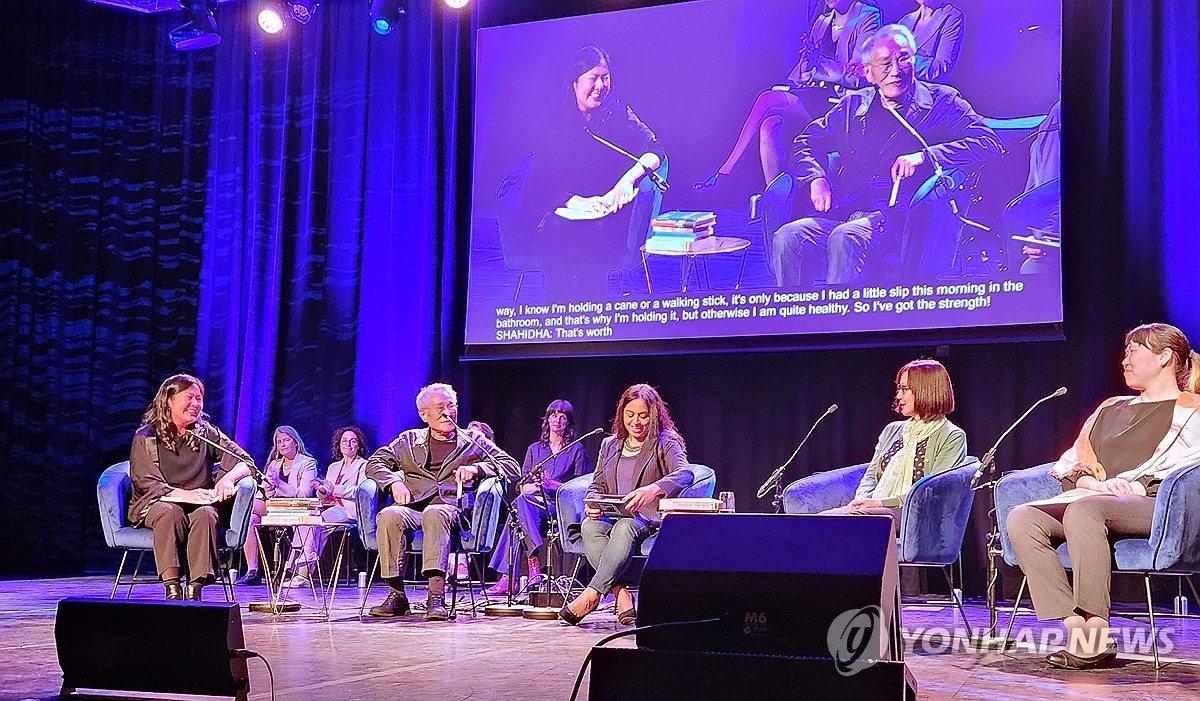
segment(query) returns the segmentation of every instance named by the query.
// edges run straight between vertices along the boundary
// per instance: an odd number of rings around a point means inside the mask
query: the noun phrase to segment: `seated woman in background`
[[[313,494],[322,500],[321,517],[323,522],[334,524],[355,524],[357,514],[355,497],[358,486],[365,478],[365,471],[367,451],[365,437],[358,426],[347,426],[335,430],[332,439],[332,455],[335,461],[328,466],[324,479],[314,477],[311,484]],[[293,549],[300,548],[304,552],[300,562],[306,563],[298,567],[287,586],[294,588],[310,587],[311,579],[310,565],[318,560],[330,535],[329,529],[312,526],[297,526],[293,539]]]
[[[144,524],[152,530],[156,569],[164,585],[167,599],[202,600],[202,587],[214,581],[218,523],[228,525],[238,481],[247,476],[257,476],[252,459],[241,447],[208,421],[203,411],[204,387],[200,380],[190,375],[176,374],[163,382],[142,418],[143,424],[135,433],[130,454],[130,475],[134,489],[127,517],[132,524]],[[183,551],[187,559],[186,591],[181,584]],[[201,441],[193,432],[221,445],[222,451]]]
[[[915,360],[903,366],[897,374],[894,409],[906,419],[889,423],[880,435],[871,461],[856,491],[854,500],[845,506],[821,512],[834,515],[850,515],[877,514],[891,516],[898,530],[900,522],[900,509],[913,484],[925,476],[940,473],[960,465],[966,457],[966,437],[964,431],[945,417],[956,408],[950,375],[942,364],[934,360]]]
[[[540,439],[528,446],[522,466],[522,481],[519,493],[511,503],[524,535],[523,543],[528,556],[528,571],[531,584],[541,576],[540,550],[542,546],[550,508],[554,508],[554,495],[562,483],[591,470],[583,443],[579,443],[564,451],[562,447],[579,437],[574,425],[573,405],[568,400],[556,399],[548,405],[543,418]],[[497,544],[490,566],[502,576],[486,593],[497,596],[506,594],[513,585],[508,576],[511,528],[505,527]],[[543,466],[541,483],[531,480],[525,481],[533,467],[549,458],[548,462]],[[548,506],[543,500],[543,487],[551,501]]]
[[[1126,334],[1122,368],[1126,385],[1138,394],[1105,399],[1086,421],[1073,446],[1064,453],[1051,471],[1068,489],[1061,497],[1014,507],[1007,519],[1008,532],[1022,570],[1028,578],[1031,595],[1039,620],[1062,620],[1068,635],[1066,649],[1048,655],[1047,662],[1058,668],[1081,669],[1102,666],[1114,661],[1117,649],[1109,634],[1111,557],[1110,536],[1149,536],[1159,485],[1170,473],[1200,459],[1200,358],[1179,328],[1161,323],[1141,325]],[[1068,546],[1073,577],[1069,581],[1055,548],[1065,542]]]
[[[883,25],[881,9],[865,2],[849,0],[823,0],[828,11],[816,15],[807,34],[801,37],[800,57],[784,83],[768,88],[758,95],[727,158],[711,177],[692,186],[698,191],[716,187],[730,173],[757,134],[759,138],[760,161],[765,184],[769,184],[786,169],[788,143],[808,122],[828,111],[830,98],[844,90],[863,87],[866,82],[856,55],[861,43]]]
[[[617,405],[611,435],[602,442],[592,483],[587,490],[587,498],[605,495],[621,495],[626,509],[634,516],[613,519],[604,517],[598,508],[588,505],[581,528],[587,559],[596,572],[581,594],[561,608],[559,617],[575,626],[611,591],[615,596],[619,623],[627,626],[636,622],[634,599],[624,579],[625,572],[643,541],[655,532],[661,519],[655,507],[661,497],[676,497],[694,482],[683,438],[679,434],[659,393],[648,384],[635,384],[624,391]]]
[[[922,81],[946,84],[957,62],[961,48],[964,31],[964,12],[947,0],[916,0],[918,8],[900,19],[897,23],[906,27],[913,33],[917,43],[916,55],[913,60],[916,77]]]
[[[302,440],[294,428],[285,425],[277,428],[273,435],[273,444],[264,472],[263,489],[265,497],[256,498],[249,532],[244,549],[247,566],[246,573],[235,583],[240,585],[261,584],[262,580],[259,570],[259,546],[256,530],[266,512],[266,499],[279,498],[308,498],[314,495],[313,482],[317,472],[316,460],[307,451]],[[290,557],[293,563],[300,553],[294,550]],[[293,542],[298,542],[298,538],[294,537]],[[306,560],[303,565],[309,564]]]

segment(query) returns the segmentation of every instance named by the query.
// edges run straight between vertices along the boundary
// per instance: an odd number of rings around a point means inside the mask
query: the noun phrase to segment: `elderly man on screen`
[[[896,256],[904,281],[930,279],[946,272],[956,254],[959,225],[953,209],[952,191],[962,186],[968,172],[1003,153],[999,139],[965,99],[953,87],[917,81],[914,68],[915,41],[911,32],[903,25],[887,25],[876,31],[864,45],[861,58],[870,87],[848,92],[826,115],[811,122],[794,142],[791,170],[797,182],[808,189],[813,215],[786,224],[774,232],[770,253],[778,284],[810,286],[818,278],[833,286],[858,282],[871,259]]]
[[[448,616],[444,594],[453,525],[461,513],[455,497],[459,485],[502,473],[508,476],[519,475],[519,463],[482,435],[474,432],[469,438],[457,429],[457,394],[449,384],[434,383],[421,389],[416,398],[418,414],[427,427],[407,430],[371,455],[366,465],[366,475],[378,483],[381,492],[391,495],[393,503],[380,511],[377,522],[377,533],[381,573],[390,588],[387,598],[369,611],[372,616],[390,617],[409,615],[410,609],[403,581],[405,551],[411,532],[423,530],[422,573],[429,581],[425,620],[445,620]]]

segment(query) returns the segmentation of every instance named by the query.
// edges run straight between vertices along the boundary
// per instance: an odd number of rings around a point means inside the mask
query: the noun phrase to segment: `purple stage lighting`
[[[259,12],[257,17],[260,28],[265,32],[272,35],[280,33],[283,29],[285,25],[286,11],[279,2],[270,2],[265,4]]]
[[[87,0],[94,4],[105,5],[147,14],[172,11],[179,11],[184,9],[183,5],[177,0]]]

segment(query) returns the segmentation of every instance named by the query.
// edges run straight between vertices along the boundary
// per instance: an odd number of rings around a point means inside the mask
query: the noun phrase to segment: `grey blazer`
[[[455,470],[460,466],[475,465],[479,467],[483,476],[497,476],[497,471],[510,478],[520,474],[520,467],[517,461],[484,437],[472,433],[472,438],[479,446],[474,445],[459,432],[456,437],[456,446],[442,465],[429,465],[429,428],[406,430],[390,443],[379,448],[368,458],[365,475],[377,482],[382,492],[388,492],[393,483],[402,480],[412,496],[412,502],[418,502],[435,496],[439,493],[438,485],[452,483]]]
[[[675,497],[694,482],[694,474],[691,470],[681,437],[676,432],[665,432],[653,443],[644,443],[636,459],[635,484],[638,488],[652,484],[657,484],[667,497]],[[613,494],[616,488],[616,469],[621,450],[621,441],[614,436],[609,436],[602,442],[592,482],[587,491],[587,497],[603,494]]]

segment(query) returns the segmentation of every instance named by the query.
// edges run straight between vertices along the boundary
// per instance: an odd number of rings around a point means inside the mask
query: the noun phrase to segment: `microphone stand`
[[[528,606],[521,614],[525,619],[540,620],[558,620],[559,609],[566,603],[566,592],[562,592],[563,602],[559,607],[554,607],[554,551],[559,538],[559,526],[556,511],[551,505],[550,493],[547,489],[543,473],[544,466],[573,446],[592,436],[603,433],[603,428],[597,428],[563,446],[557,454],[552,454],[535,465],[525,477],[518,481],[518,486],[536,479],[540,490],[547,513],[547,533],[543,550],[546,557],[546,567],[543,574],[544,596],[543,606]],[[530,602],[533,602],[533,592],[530,592]],[[513,568],[513,558],[510,562],[510,570]]]
[[[839,408],[837,404],[832,404],[813,424],[803,439],[785,463],[774,470],[757,492],[757,497],[761,499],[765,496],[767,492],[773,489],[774,495],[773,500],[774,514],[782,513],[782,484],[781,480],[783,473],[796,457],[815,429],[826,417],[835,412]]]
[[[670,188],[670,184],[652,169],[642,164],[640,158],[634,155],[613,143],[596,134],[589,127],[584,127],[585,131],[594,139],[603,145],[629,158],[640,165],[641,165],[646,176],[659,191],[664,193]]]
[[[994,456],[999,446],[1012,431],[1041,403],[1066,394],[1068,389],[1061,387],[1055,392],[1040,399],[1032,405],[1010,426],[1001,435],[980,461],[980,466],[971,482],[973,491],[988,489],[993,490],[993,504],[988,513],[991,529],[986,537],[987,573],[986,602],[989,614],[989,624],[987,629],[970,640],[976,649],[1005,651],[1015,646],[1015,641],[1008,638],[996,638],[995,633],[998,623],[997,596],[996,587],[999,575],[999,571],[997,558],[1004,554],[999,530],[998,517],[994,502],[994,489],[1004,475],[993,475],[995,468]],[[990,481],[980,484],[974,484],[986,474],[995,476]],[[1014,602],[1014,612],[1019,603]]]

